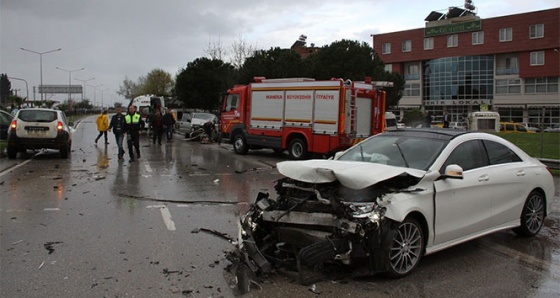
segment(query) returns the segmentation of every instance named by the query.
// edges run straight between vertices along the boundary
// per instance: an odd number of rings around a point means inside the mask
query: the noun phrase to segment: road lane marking
[[[30,158],[12,167],[10,167],[4,170],[0,173],[0,177],[6,174],[11,172],[11,171],[16,169],[32,161],[33,159],[34,158]]]
[[[147,172],[151,173],[153,171],[150,165],[145,162],[145,165],[144,165],[146,169]]]
[[[60,211],[60,208],[44,208],[44,211]]]
[[[151,205],[146,207],[147,208],[157,208],[160,210],[162,218],[166,227],[169,231],[175,231],[176,227],[169,210],[166,205]],[[154,191],[154,192],[156,199],[161,199],[158,195],[157,191]]]

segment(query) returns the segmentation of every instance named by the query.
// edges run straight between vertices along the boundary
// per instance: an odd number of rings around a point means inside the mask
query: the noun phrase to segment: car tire
[[[247,154],[248,150],[248,146],[247,145],[245,136],[241,133],[239,133],[234,136],[233,143],[234,152],[237,154],[243,155]]]
[[[7,146],[7,150],[6,148],[8,158],[11,159],[15,159],[17,156],[17,149],[11,146]]]
[[[385,255],[387,267],[387,275],[394,278],[404,277],[414,270],[420,261],[423,255],[425,242],[424,239],[424,233],[418,221],[413,218],[407,218],[402,222],[396,224],[394,229],[389,233]]]
[[[60,157],[64,159],[68,158],[69,156],[71,145],[71,143],[68,143],[67,146],[62,147],[60,150]]]
[[[307,156],[307,146],[306,141],[299,137],[294,139],[289,143],[288,150],[290,158],[294,160],[302,160],[306,158]]]
[[[545,214],[545,199],[543,194],[537,191],[533,190],[528,196],[523,207],[520,219],[520,226],[512,230],[520,236],[527,237],[531,237],[536,235],[540,231],[544,224]]]

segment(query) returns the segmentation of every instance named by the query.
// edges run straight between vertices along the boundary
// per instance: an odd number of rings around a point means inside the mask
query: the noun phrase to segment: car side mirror
[[[446,167],[445,170],[444,174],[439,178],[441,179],[463,179],[463,171],[462,167],[456,164],[451,164]]]

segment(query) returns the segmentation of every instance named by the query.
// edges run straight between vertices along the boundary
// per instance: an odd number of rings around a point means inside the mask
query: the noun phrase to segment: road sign
[[[39,85],[38,91],[39,93],[50,94],[81,94],[82,92],[82,86],[80,85]]]

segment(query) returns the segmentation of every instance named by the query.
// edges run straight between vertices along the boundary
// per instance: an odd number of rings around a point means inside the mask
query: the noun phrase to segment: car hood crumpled
[[[286,161],[277,163],[278,171],[283,175],[292,179],[308,183],[326,183],[333,182],[338,180],[343,186],[353,189],[363,189],[398,176],[412,176],[419,179],[423,177],[426,172],[422,170],[365,162],[328,160],[308,160],[306,161]]]

